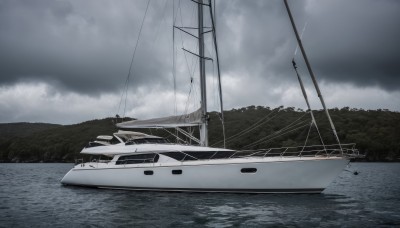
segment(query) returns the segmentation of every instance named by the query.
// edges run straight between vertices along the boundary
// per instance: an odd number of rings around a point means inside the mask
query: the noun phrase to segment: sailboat
[[[348,164],[351,157],[355,155],[357,151],[353,144],[341,144],[313,146],[275,148],[251,150],[244,151],[210,147],[208,143],[207,125],[208,125],[206,94],[206,80],[205,71],[203,11],[204,7],[209,7],[215,47],[217,51],[215,29],[211,1],[198,0],[193,2],[198,5],[198,22],[199,58],[201,93],[201,108],[193,113],[182,115],[144,120],[135,120],[118,123],[117,126],[120,130],[111,136],[100,136],[81,151],[82,154],[101,155],[109,158],[105,160],[94,160],[77,164],[60,180],[63,185],[70,185],[101,188],[155,191],[201,192],[267,193],[320,193],[339,175]],[[129,130],[144,128],[157,128],[173,129],[199,145],[171,143],[164,138]],[[317,91],[332,127],[334,135],[338,139],[334,126],[310,67],[291,15],[289,7],[285,1],[286,5],[298,42],[315,83]],[[199,128],[199,140],[190,132],[182,128]],[[300,76],[299,81],[308,106],[311,111]],[[316,125],[315,117],[311,113],[312,123]]]

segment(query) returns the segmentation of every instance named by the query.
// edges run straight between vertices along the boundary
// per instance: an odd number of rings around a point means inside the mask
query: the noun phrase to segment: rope
[[[176,57],[175,50],[176,52],[175,43],[175,24],[177,15],[176,17],[175,14],[175,0],[173,2],[173,25],[172,29],[173,33],[172,35],[173,41],[173,76],[174,94],[174,115],[177,115],[177,111],[176,96]],[[180,5],[180,0],[179,3]]]
[[[260,144],[259,142],[261,142],[267,139],[272,136],[281,134],[282,135],[290,132],[294,130],[289,130],[293,127],[297,127],[296,126],[305,122],[306,121],[302,121],[298,123],[295,122],[297,122],[304,117],[307,113],[306,111],[303,115],[288,125],[280,130],[262,138],[258,140],[257,141],[247,145],[242,148],[243,149],[247,148]],[[287,130],[288,130],[288,132],[284,132]],[[267,142],[271,140],[269,138],[269,140]],[[278,137],[276,136],[277,137],[272,137],[274,138]]]
[[[118,112],[119,112],[121,105],[123,97],[124,92],[125,94],[125,101],[124,106],[123,117],[125,117],[126,110],[127,96],[129,84],[129,80],[131,75],[133,63],[136,52],[140,38],[144,22],[146,17],[150,2],[150,0],[148,0],[146,8],[142,22],[140,28],[138,36],[135,47],[133,52],[127,77],[125,83],[124,90],[121,95],[120,104],[119,102]]]
[[[243,135],[248,133],[261,126],[268,122],[277,116],[277,114],[276,114],[271,118],[266,121],[267,122],[261,123],[264,121],[273,113],[274,113],[275,110],[271,110],[273,111],[269,113],[269,114],[255,123],[251,125],[251,126],[240,132],[236,133],[236,134],[229,137],[225,139],[225,143],[227,143],[231,141],[235,138],[243,136]],[[222,140],[221,140],[211,145],[214,146],[224,141]],[[280,110],[279,108],[278,113]]]
[[[189,107],[189,103],[193,86],[194,73],[196,65],[193,64],[193,62],[192,62],[192,66],[191,68],[185,51],[183,51],[184,56],[187,68],[189,72],[190,80],[191,81],[190,84],[189,92],[187,98],[186,104],[185,105],[185,109],[183,114],[187,114],[188,112]],[[183,22],[182,12],[182,8],[180,4],[181,1],[179,1],[179,5],[177,14],[176,18],[178,17],[178,13],[181,22],[181,26],[184,27]],[[182,33],[180,33],[181,42],[182,50],[186,49],[184,45]],[[194,13],[194,11],[192,11],[192,15],[191,20],[192,21]],[[191,24],[190,22],[189,25]]]
[[[266,143],[271,141],[271,140],[281,136],[289,133],[302,128],[309,125],[308,123],[306,124],[290,130],[289,131],[280,133],[273,137],[268,139],[268,140],[265,139],[271,136],[265,137],[257,141],[242,148],[243,149],[249,148],[260,144],[262,143]],[[277,133],[280,132],[279,130]],[[301,122],[304,123],[304,122],[305,121]],[[297,123],[296,125],[298,125]]]
[[[304,150],[305,148],[308,141],[308,140],[311,130],[313,124],[313,120],[310,124],[310,125],[307,136],[305,140],[304,147],[303,145],[301,152],[300,150],[300,155]]]

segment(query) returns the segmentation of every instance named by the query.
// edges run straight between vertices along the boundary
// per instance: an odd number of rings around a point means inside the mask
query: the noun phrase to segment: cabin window
[[[114,137],[110,140],[110,144],[117,144],[122,143],[115,137]]]
[[[241,173],[256,173],[257,171],[257,169],[255,168],[242,168],[241,171]]]
[[[172,174],[177,175],[178,175],[182,174],[182,170],[172,170]]]
[[[184,153],[180,152],[164,152],[166,153],[162,153],[162,154],[172,158],[176,160],[181,161],[186,160],[184,161],[191,160],[196,160],[195,158],[191,157]]]
[[[229,158],[237,152],[235,151],[217,151],[212,157],[211,159],[220,159]]]
[[[235,151],[185,151],[181,152],[170,152],[162,153],[162,154],[172,158],[179,161],[199,160],[218,159],[230,158],[234,153],[235,155]]]
[[[136,139],[130,140],[125,143],[125,145],[142,144],[164,144],[169,143],[166,139],[160,138],[143,138],[139,139]]]
[[[152,175],[155,173],[151,170],[145,170],[144,173],[144,175]]]
[[[153,163],[155,163],[158,161],[159,157],[159,155],[154,153],[147,153],[149,154],[144,154],[130,155],[122,156],[116,161],[116,165],[131,164]]]
[[[204,151],[198,152],[194,151],[196,152],[190,151],[192,152],[184,152],[187,154],[200,160],[204,160],[209,159],[215,154],[217,153],[214,151]]]

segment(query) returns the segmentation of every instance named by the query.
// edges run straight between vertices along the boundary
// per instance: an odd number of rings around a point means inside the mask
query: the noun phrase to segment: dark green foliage
[[[23,137],[15,137],[10,139],[10,137],[6,140],[0,140],[0,160],[4,161],[19,162],[63,162],[61,161],[69,162],[74,161],[75,158],[82,157],[79,153],[88,142],[97,136],[111,134],[117,130],[111,117],[106,119],[89,121],[78,124],[64,126],[60,126],[43,130],[33,131],[30,135]]]
[[[99,135],[110,135],[117,131],[112,118],[88,121],[78,124],[65,126],[59,125],[30,123],[0,124],[0,161],[7,162],[71,162],[83,156],[79,153],[88,142]],[[224,112],[226,132],[227,143],[227,148],[236,149],[252,149],[288,146],[303,146],[311,119],[309,114],[302,110],[291,107],[286,108],[282,106],[274,109],[260,106],[250,106],[245,108],[235,109]],[[331,109],[330,113],[335,124],[342,143],[356,143],[359,150],[367,155],[367,159],[373,161],[389,161],[398,160],[400,156],[400,113],[383,110],[373,110],[351,109],[346,107],[342,109]],[[211,111],[209,126],[209,145],[216,147],[223,147],[221,124],[218,113]],[[332,144],[336,143],[324,112],[320,110],[314,112],[323,139],[326,144]],[[271,135],[277,134],[280,130],[298,119],[304,121],[301,128],[283,135],[272,138]],[[310,134],[307,145],[321,144],[315,128],[311,128]],[[163,130],[153,130],[142,131],[146,133],[167,137],[172,143],[176,140]],[[253,128],[245,134],[238,134],[258,122],[257,127]],[[257,144],[250,147],[245,146],[264,138]],[[198,130],[193,133],[198,136]]]
[[[44,130],[56,128],[62,126],[57,124],[37,123],[26,123],[22,122],[20,123],[1,123],[0,126],[0,140],[4,140],[13,138],[18,137],[25,137],[37,132],[43,131]]]
[[[399,160],[400,156],[400,113],[386,110],[374,110],[352,109],[346,107],[340,110],[336,108],[329,110],[342,144],[349,143],[356,143],[360,152],[367,155],[367,160],[374,161],[390,161]],[[247,149],[245,146],[274,133],[291,123],[305,114],[305,111],[291,107],[286,108],[280,107],[280,111],[268,107],[256,106],[258,107],[250,106],[246,108],[235,109],[224,112],[225,116],[226,138],[237,134],[273,112],[270,116],[272,119],[240,137],[235,137],[231,140],[227,142],[227,148],[236,149]],[[276,147],[299,146],[303,146],[307,135],[308,126],[275,138],[268,143],[264,143],[248,148],[252,149]],[[329,123],[323,110],[315,111],[314,112],[319,129],[325,144],[336,144],[336,141],[331,130]],[[221,125],[217,113],[210,113],[211,118],[209,127],[210,145],[221,147],[222,143]],[[321,145],[316,129],[312,127],[307,145]],[[311,121],[310,115],[308,113],[300,120],[306,120]]]

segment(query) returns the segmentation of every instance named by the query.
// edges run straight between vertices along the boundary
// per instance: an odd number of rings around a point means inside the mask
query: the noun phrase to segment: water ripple
[[[147,227],[254,227],[277,226],[343,226],[347,227],[360,226],[400,226],[400,197],[398,193],[400,189],[400,164],[396,163],[385,164],[377,163],[354,163],[351,169],[359,170],[360,174],[356,176],[349,172],[344,172],[321,194],[236,194],[190,193],[138,192],[130,191],[97,189],[61,186],[59,181],[62,177],[72,166],[71,164],[0,164],[0,227]]]

